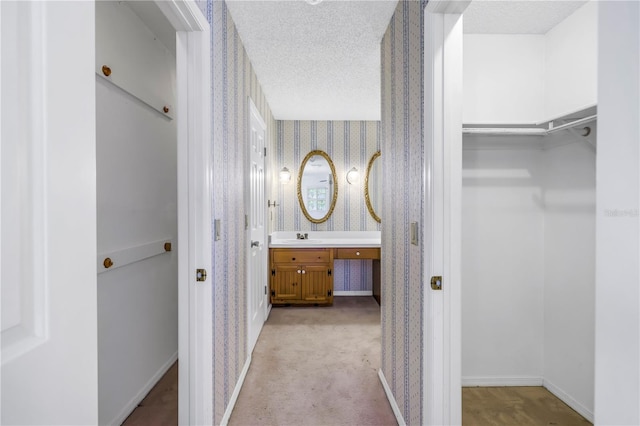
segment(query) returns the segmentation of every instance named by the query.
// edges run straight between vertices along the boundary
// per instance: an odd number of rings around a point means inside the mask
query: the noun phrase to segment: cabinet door
[[[303,275],[301,274],[301,266],[277,265],[274,267],[275,273],[271,278],[272,299],[285,300],[295,300],[301,298],[301,292]]]
[[[303,266],[304,275],[302,290],[302,299],[306,301],[328,302],[332,300],[333,287],[332,282],[332,275],[330,275],[330,268],[326,265],[321,265],[317,266]]]

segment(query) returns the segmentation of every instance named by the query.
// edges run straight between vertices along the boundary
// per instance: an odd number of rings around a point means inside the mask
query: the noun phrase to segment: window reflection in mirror
[[[329,156],[324,151],[312,151],[304,159],[300,169],[298,184],[298,196],[301,208],[306,218],[313,223],[321,223],[328,220],[334,208],[337,197],[337,191],[336,174],[334,166]]]

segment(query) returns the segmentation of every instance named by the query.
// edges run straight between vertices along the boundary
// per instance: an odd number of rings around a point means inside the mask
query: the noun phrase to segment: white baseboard
[[[239,377],[238,381],[235,387],[225,412],[220,422],[220,426],[225,426],[227,425],[238,398],[240,392],[249,369],[252,359],[252,355],[250,354],[247,359]]]
[[[406,422],[404,420],[401,412],[399,407],[382,371],[383,370],[379,368],[378,375],[384,389],[385,393],[390,404],[399,426],[406,426]]]
[[[121,425],[147,395],[150,391],[164,375],[175,362],[178,358],[178,352],[176,351],[169,359],[166,363],[162,365],[159,369],[130,401],[126,404],[117,416],[111,421],[106,424],[111,425]]]
[[[544,380],[543,386],[553,394],[565,403],[570,407],[588,420],[592,423],[594,423],[594,416],[593,412],[573,398],[561,389],[549,381],[545,379]]]
[[[487,387],[510,386],[543,386],[543,378],[534,376],[496,376],[485,377],[472,376],[462,377],[462,387]]]
[[[373,294],[371,290],[367,290],[365,291],[334,291],[334,296],[372,296],[372,293]]]

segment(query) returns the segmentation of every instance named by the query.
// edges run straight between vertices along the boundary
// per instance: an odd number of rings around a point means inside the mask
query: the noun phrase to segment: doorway
[[[196,275],[196,267],[210,271],[211,241],[201,237],[209,234],[210,206],[206,138],[209,123],[208,104],[200,93],[208,86],[208,25],[193,2],[99,2],[96,6],[96,48],[98,275],[99,423],[120,424],[175,362],[180,352],[179,413],[180,423],[202,422],[211,417],[210,397],[211,369],[204,360],[212,351],[210,341],[211,293],[208,284],[196,284],[207,272]]]
[[[446,337],[426,359],[428,374],[444,378],[446,397],[441,401],[434,395],[443,388],[437,384],[433,395],[427,395],[426,410],[442,408],[445,423],[459,423],[459,386],[544,386],[587,419],[593,420],[594,259],[595,253],[595,136],[596,4],[580,5],[542,33],[535,35],[471,34],[472,24],[465,19],[463,35],[462,10],[451,10],[455,16],[439,15],[435,5],[429,14],[440,36],[425,59],[432,74],[427,73],[426,88],[436,93],[427,106],[427,121],[435,124],[431,138],[436,160],[426,164],[434,182],[427,197],[432,206],[444,207],[444,218],[439,217],[436,209],[427,212],[436,220],[431,232],[444,240],[436,243],[435,251],[446,254],[441,258],[426,257],[431,264],[429,276],[444,274],[445,292],[430,291],[428,297],[435,306],[436,324],[425,324],[432,335]],[[570,44],[582,52],[579,60],[561,51]],[[572,66],[580,66],[580,78],[567,78],[564,72],[573,75]],[[537,275],[536,284],[528,287],[527,281]],[[431,368],[444,365],[444,374]],[[434,105],[447,113],[439,116]],[[527,63],[525,73],[516,70]],[[562,346],[572,340],[571,348]],[[424,380],[434,383],[428,375]]]

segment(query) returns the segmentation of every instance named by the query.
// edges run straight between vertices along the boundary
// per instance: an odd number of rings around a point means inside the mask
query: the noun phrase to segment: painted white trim
[[[188,97],[189,167],[188,175],[189,181],[189,237],[193,242],[193,251],[188,252],[191,266],[184,278],[188,278],[189,303],[190,307],[189,320],[189,332],[192,337],[188,344],[189,371],[189,415],[190,421],[184,424],[212,424],[214,420],[213,399],[213,279],[203,282],[196,282],[196,268],[203,268],[208,271],[212,272],[212,249],[211,226],[212,208],[211,198],[213,183],[211,152],[210,88],[211,84],[210,38],[208,29],[201,32],[186,33],[189,59],[187,79]]]
[[[430,0],[425,7],[425,11],[429,13],[436,14],[462,14],[471,2],[471,0]]]
[[[425,12],[425,42],[424,67],[425,71],[424,94],[425,109],[424,125],[425,131],[424,198],[423,241],[425,241],[423,283],[429,283],[431,276],[442,275],[442,215],[436,206],[442,206],[442,165],[443,101],[442,96],[443,64],[444,24],[443,15]],[[444,424],[443,400],[445,391],[443,362],[443,338],[444,322],[442,306],[442,291],[434,291],[425,285],[423,305],[423,326],[425,343],[423,353],[423,389],[422,415],[424,424],[429,425]]]
[[[462,387],[510,387],[533,386],[543,386],[544,380],[542,377],[532,376],[486,376],[488,377],[480,376],[470,376],[466,377],[462,377]]]
[[[372,296],[373,292],[370,290],[366,290],[362,291],[334,291],[333,295],[336,297],[345,296]]]
[[[230,398],[228,405],[222,418],[219,426],[226,426],[235,407],[236,402],[243,385],[252,361],[252,356],[250,353],[241,372],[238,381]]]
[[[582,404],[573,398],[568,394],[558,387],[549,381],[544,378],[542,385],[553,394],[574,410],[584,417],[593,424],[594,422],[594,413]]]
[[[209,25],[194,0],[156,0],[156,4],[176,30],[176,81],[177,89],[176,108],[178,143],[177,153],[178,211],[178,351],[180,359],[178,381],[178,424],[213,424],[213,390],[212,291],[211,279],[202,283],[196,282],[196,268],[203,268],[211,272],[211,207],[212,167],[210,159],[210,50],[210,32]]]
[[[461,205],[462,117],[462,19],[460,14],[429,13],[446,10],[435,7],[425,9],[424,101],[425,148],[424,181],[424,240],[432,245],[424,250],[424,282],[429,284],[431,276],[443,276],[443,290],[432,290],[427,285],[423,300],[424,308],[423,324],[425,347],[423,354],[423,393],[422,414],[424,425],[461,424],[461,302],[460,297]]]
[[[122,409],[115,417],[112,421],[108,422],[109,425],[121,425],[129,416],[157,383],[167,372],[178,359],[178,352],[175,352],[166,363],[161,366],[157,371],[140,390]]]
[[[157,5],[174,28],[178,31],[194,32],[195,31],[204,31],[209,29],[209,25],[196,3],[192,0],[156,0]]]
[[[443,75],[445,75],[443,91],[444,109],[443,138],[444,152],[444,206],[444,282],[448,283],[444,291],[444,349],[443,353],[445,373],[445,419],[447,424],[460,424],[462,420],[461,377],[462,332],[461,327],[461,299],[462,205],[462,158],[463,64],[463,19],[461,15],[447,13],[444,17],[445,45]]]
[[[400,409],[394,397],[390,387],[387,382],[382,369],[378,369],[378,375],[388,400],[390,404],[399,426],[406,426],[406,422],[405,422]]]

